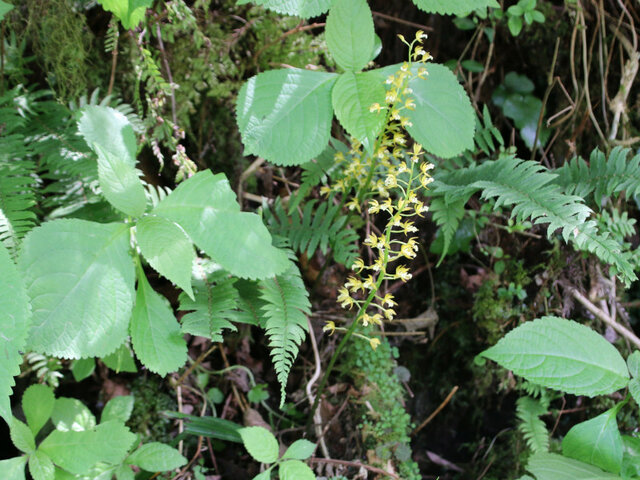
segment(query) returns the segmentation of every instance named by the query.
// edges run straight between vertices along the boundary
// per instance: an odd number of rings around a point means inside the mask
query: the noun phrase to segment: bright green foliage
[[[228,181],[223,174],[214,175],[209,171],[202,171],[182,183],[167,197],[156,206],[153,212],[159,216],[175,222],[182,227],[194,243],[231,274],[245,278],[266,278],[283,272],[287,267],[286,254],[272,246],[270,234],[258,216],[254,214],[241,211]]]
[[[500,8],[500,6],[496,0],[413,0],[417,7],[429,13],[446,14],[451,14],[460,16],[464,16],[473,10],[489,7],[494,8]]]
[[[142,446],[127,458],[126,463],[131,465],[135,465],[145,470],[153,472],[158,471],[167,471],[182,467],[187,463],[187,459],[180,454],[177,450],[161,443],[153,442]]]
[[[34,437],[46,423],[53,411],[55,402],[55,398],[52,390],[47,386],[39,384],[35,384],[28,387],[25,391],[22,398],[22,407],[27,423]]]
[[[91,358],[84,358],[84,359],[73,360],[71,371],[75,381],[80,382],[85,379],[89,377],[95,370],[95,359]]]
[[[304,460],[310,457],[316,449],[316,445],[309,441],[304,439],[301,439],[296,441],[288,447],[285,453],[282,458],[285,459],[291,459]]]
[[[173,282],[193,298],[191,280],[192,266],[195,259],[195,253],[191,241],[182,230],[174,223],[161,217],[153,216],[146,216],[138,222],[136,229],[136,236],[141,253],[154,269]]]
[[[529,461],[527,468],[538,480],[622,480],[616,475],[605,472],[598,468],[585,463],[556,454],[548,453],[536,453]]]
[[[32,454],[35,450],[35,439],[34,435],[28,426],[14,417],[9,424],[10,428],[10,438],[14,445],[21,451],[27,454]]]
[[[144,18],[146,9],[151,7],[153,0],[98,0],[98,3],[102,4],[105,10],[111,11],[121,22],[124,28],[128,30],[135,29]]]
[[[316,477],[310,467],[298,460],[291,460],[280,463],[279,470],[278,469],[280,480],[315,480]]]
[[[517,4],[511,6],[507,9],[506,13],[508,17],[508,27],[512,35],[515,36],[519,35],[523,27],[523,22],[530,26],[533,22],[544,23],[545,19],[543,13],[535,9],[537,0],[519,0]]]
[[[187,361],[187,347],[179,325],[168,302],[151,288],[141,268],[138,268],[138,283],[135,307],[132,314],[130,330],[132,345],[137,357],[143,362],[146,367],[162,376],[179,368]]]
[[[0,21],[2,21],[9,11],[10,12],[14,7],[14,6],[1,0],[0,1]]]
[[[330,53],[338,65],[345,70],[355,72],[362,70],[367,65],[374,49],[374,26],[371,11],[366,0],[342,0],[334,3],[328,14],[325,29],[326,42]]]
[[[101,419],[101,423],[104,423],[113,420],[119,421],[125,424],[129,419],[133,410],[134,402],[134,396],[117,396],[108,401],[102,412]]]
[[[43,452],[39,450],[29,457],[29,470],[34,480],[53,480],[54,478],[55,468],[53,463],[49,457]]]
[[[102,358],[103,363],[117,373],[122,372],[136,372],[137,370],[132,352],[127,344],[123,343],[111,354]]]
[[[272,162],[281,165],[298,165],[306,162],[323,151],[329,140],[331,123],[333,116],[331,105],[331,90],[338,76],[333,74],[294,69],[268,71],[253,77],[245,83],[238,94],[237,109],[237,121],[245,148],[245,154],[259,155]]]
[[[564,456],[588,463],[613,473],[619,473],[621,469],[623,456],[623,441],[617,426],[616,416],[622,405],[621,404],[596,417],[578,424],[572,427],[562,441],[562,451]]]
[[[556,317],[544,317],[523,324],[510,332],[494,346],[484,351],[480,355],[495,361],[505,368],[509,369],[531,382],[547,387],[578,395],[592,396],[611,393],[625,387],[630,379],[625,362],[615,348],[601,336],[587,327],[572,321]]]
[[[3,353],[0,357],[0,416],[9,422],[12,416],[9,398],[12,392],[12,386],[15,385],[13,377],[19,374],[22,361],[21,352],[26,344],[31,316],[29,301],[22,279],[6,248],[0,244],[0,287],[1,294],[0,299],[0,310],[2,314],[0,318],[0,349]]]
[[[278,13],[306,18],[314,17],[326,12],[331,5],[332,0],[240,0],[236,3],[239,5],[250,3],[263,6]]]
[[[284,403],[286,384],[291,367],[298,353],[299,344],[303,341],[308,327],[306,315],[310,314],[310,303],[308,299],[308,293],[301,278],[297,267],[291,262],[289,269],[282,274],[270,279],[260,282],[261,291],[260,298],[266,302],[262,308],[262,315],[261,324],[269,338],[269,345],[278,380],[281,385],[281,408]]]
[[[440,262],[443,259],[449,250],[452,241],[460,225],[460,223],[465,213],[464,207],[466,202],[463,200],[458,200],[447,203],[445,198],[441,197],[436,197],[431,200],[430,209],[432,213],[432,217],[435,222],[440,228],[440,233],[443,237],[443,247]]]
[[[242,439],[244,445],[247,450],[254,459],[262,463],[272,463],[278,461],[279,451],[279,445],[277,440],[272,433],[262,427],[246,427],[238,431]]]
[[[361,142],[367,151],[373,153],[375,142],[384,125],[386,117],[382,112],[371,112],[370,108],[374,103],[383,104],[385,100],[385,89],[382,82],[380,82],[378,76],[369,72],[359,73],[346,72],[339,77],[333,89],[332,96],[333,109],[340,123],[349,134]]]
[[[28,457],[26,456],[21,456],[10,459],[0,461],[0,469],[3,473],[5,480],[25,480],[25,474],[24,470]]]
[[[538,417],[548,412],[540,401],[529,396],[525,396],[518,399],[516,412],[517,416],[521,423],[517,426],[523,434],[529,447],[533,453],[549,451],[549,433],[543,420]]]
[[[29,335],[29,347],[36,351],[65,358],[80,358],[106,355],[114,351],[126,338],[133,298],[134,276],[133,263],[129,254],[129,228],[122,224],[101,224],[79,220],[56,220],[45,223],[28,234],[23,243],[19,263],[33,310],[33,325]]]
[[[61,397],[56,400],[54,406],[51,416],[51,420],[56,429],[63,432],[74,431],[84,431],[92,429],[96,426],[97,422],[95,417],[89,409],[80,401],[73,398]]]
[[[608,158],[598,148],[592,152],[588,163],[578,156],[555,171],[559,176],[554,182],[561,185],[567,193],[578,195],[586,199],[592,200],[592,204],[600,209],[603,197],[617,196],[624,191],[629,198],[640,193],[640,153],[630,158],[631,149],[616,147],[611,152]]]
[[[142,215],[146,207],[146,198],[143,186],[138,177],[138,173],[135,168],[136,146],[136,140],[133,128],[125,116],[113,108],[100,106],[86,106],[78,123],[79,131],[87,143],[96,153],[98,157],[98,175],[102,192],[106,198],[113,206],[127,214],[136,217]]]

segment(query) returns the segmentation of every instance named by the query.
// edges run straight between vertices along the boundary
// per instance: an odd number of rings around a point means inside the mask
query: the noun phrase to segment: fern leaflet
[[[539,418],[543,414],[547,413],[547,409],[542,405],[541,401],[528,396],[518,398],[517,403],[516,413],[520,422],[518,426],[519,431],[523,434],[527,444],[533,453],[543,452],[547,452],[549,447],[549,434],[544,421]]]

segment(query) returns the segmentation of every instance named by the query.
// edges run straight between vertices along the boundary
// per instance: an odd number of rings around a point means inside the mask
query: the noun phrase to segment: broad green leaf
[[[86,358],[84,359],[79,359],[74,361],[71,369],[73,377],[76,382],[80,382],[90,376],[94,372],[95,368],[95,358]]]
[[[244,278],[261,279],[271,277],[280,273],[288,268],[287,255],[282,251],[272,246],[271,236],[260,218],[254,214],[240,211],[240,208],[224,174],[212,175],[211,171],[202,171],[182,183],[154,209],[154,213],[177,223],[182,227],[198,247],[231,274]]]
[[[640,405],[640,380],[637,378],[632,378],[629,382],[628,386],[630,394],[631,394],[636,403],[636,404]]]
[[[39,449],[50,457],[55,464],[68,471],[80,475],[87,474],[94,465],[100,462],[104,462],[117,465],[123,461],[136,438],[123,423],[113,421],[100,424],[91,430],[79,432],[73,431],[66,432],[55,430],[41,443]]]
[[[283,69],[264,72],[249,79],[240,90],[237,103],[237,120],[246,154],[257,155],[279,165],[298,165],[306,162],[323,152],[328,143],[333,115],[331,104],[331,90],[337,78],[336,74],[309,71],[298,69]]]
[[[0,21],[2,21],[8,12],[10,12],[14,7],[14,6],[1,0],[0,1]]]
[[[627,366],[630,373],[632,377],[637,378],[635,377],[640,377],[640,351],[635,350],[632,354],[628,356],[627,361]]]
[[[378,75],[367,73],[357,73],[347,72],[340,76],[333,89],[332,96],[333,108],[338,119],[347,132],[360,141],[367,150],[372,154],[376,139],[381,132],[386,120],[386,111],[370,111],[373,104],[384,105],[386,91]]]
[[[556,317],[545,317],[523,324],[510,332],[495,345],[479,354],[496,362],[531,382],[547,387],[578,395],[592,396],[611,393],[625,387],[629,380],[626,364],[616,349],[600,335],[587,327],[572,321]]]
[[[556,454],[548,453],[537,453],[531,457],[527,466],[527,470],[533,474],[537,480],[621,480],[619,476],[603,471],[598,468],[588,464]]]
[[[61,397],[56,400],[51,417],[52,422],[58,431],[85,431],[93,429],[96,425],[96,419],[92,412],[79,400],[72,398]]]
[[[29,470],[34,480],[54,480],[55,474],[55,468],[50,458],[42,451],[39,450],[29,457]]]
[[[105,10],[110,11],[120,20],[124,28],[128,30],[135,29],[144,18],[146,9],[152,6],[153,0],[98,0]]]
[[[137,369],[133,354],[127,344],[123,343],[115,352],[101,359],[106,366],[117,373],[122,372],[136,373]]]
[[[13,458],[5,460],[0,460],[0,470],[5,480],[25,480],[25,466],[29,457],[23,455],[23,456]]]
[[[282,458],[285,459],[291,459],[304,460],[308,458],[312,455],[316,448],[316,444],[304,439],[301,439],[296,441],[292,444],[288,448]]]
[[[72,219],[49,221],[31,231],[24,239],[19,263],[31,301],[33,312],[33,324],[29,336],[29,348],[35,351],[65,358],[80,358],[108,355],[126,340],[134,293],[134,271],[132,259],[129,255],[129,227],[123,224],[104,224]]]
[[[594,465],[612,473],[619,473],[621,469],[624,448],[622,438],[618,429],[616,418],[619,409],[619,405],[594,418],[580,423],[572,427],[562,441],[562,451],[565,456]]]
[[[472,11],[476,9],[489,7],[494,8],[500,8],[499,3],[495,0],[413,0],[416,6],[427,13],[448,14],[460,16],[464,16]]]
[[[622,437],[624,448],[622,467],[620,473],[623,478],[635,478],[640,477],[640,438],[634,437],[627,435],[623,435]]]
[[[166,415],[172,418],[189,420],[185,424],[185,433],[198,436],[204,436],[217,439],[226,442],[232,442],[241,443],[242,440],[238,432],[241,428],[241,426],[233,422],[219,418],[210,416],[202,417],[174,412],[166,412]]]
[[[27,425],[15,418],[13,418],[10,424],[10,436],[11,440],[15,446],[17,448],[24,453],[30,454],[34,452],[36,447],[34,435]]]
[[[122,423],[125,423],[129,420],[133,410],[134,404],[134,397],[130,395],[125,396],[117,396],[108,401],[103,410],[101,416],[101,424],[112,420],[116,420]]]
[[[251,456],[256,460],[262,463],[273,463],[278,459],[279,449],[279,445],[277,440],[273,434],[263,427],[254,426],[240,429],[239,432],[245,447]]]
[[[47,386],[39,384],[35,384],[28,387],[24,393],[22,399],[22,406],[26,419],[28,425],[35,437],[40,430],[46,423],[49,419],[54,409],[55,399],[52,389]]]
[[[103,193],[106,198],[113,206],[127,214],[136,217],[142,215],[146,207],[146,198],[144,190],[135,168],[136,140],[132,126],[124,115],[113,108],[101,106],[86,106],[78,123],[79,131],[87,143],[96,153],[98,157],[98,173],[100,185]]]
[[[119,480],[135,480],[135,475],[131,469],[128,465],[121,465],[116,471],[116,479]]]
[[[184,365],[187,359],[187,347],[178,323],[167,301],[152,289],[143,273],[139,273],[138,278],[138,285],[135,306],[133,310],[130,327],[132,346],[138,358],[146,367],[162,376],[174,371]]]
[[[183,230],[174,223],[161,217],[153,216],[146,216],[139,221],[136,228],[138,244],[143,255],[152,267],[159,273],[164,276],[186,292],[193,300],[194,299],[191,282],[192,265],[195,259],[195,254],[192,243]]]
[[[0,313],[0,349],[3,353],[0,357],[0,416],[4,418],[7,423],[11,423],[12,415],[9,397],[12,393],[12,388],[15,384],[13,377],[19,374],[22,361],[22,355],[27,339],[31,317],[29,301],[22,279],[6,248],[0,243],[0,292]]]
[[[273,468],[273,466],[255,476],[252,480],[270,480],[271,478],[271,471]]]
[[[281,14],[296,16],[303,18],[309,18],[321,15],[327,11],[331,5],[332,0],[239,0],[236,4],[241,5],[249,3],[259,5]]]
[[[372,13],[366,0],[341,0],[333,3],[326,20],[325,35],[327,46],[330,53],[340,67],[348,71],[360,71],[367,65],[374,49],[374,27]]]
[[[304,463],[298,460],[289,460],[279,464],[279,476],[281,480],[315,480],[315,476],[312,470]]]
[[[152,442],[144,445],[130,455],[126,461],[128,464],[135,465],[145,470],[153,472],[160,471],[160,472],[172,470],[179,468],[187,463],[187,459],[180,454],[176,449],[164,444],[156,442]]]

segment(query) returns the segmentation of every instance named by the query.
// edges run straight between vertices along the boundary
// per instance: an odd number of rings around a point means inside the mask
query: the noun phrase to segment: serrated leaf
[[[100,224],[76,219],[49,221],[31,231],[23,241],[19,263],[34,313],[32,327],[29,333],[29,348],[37,352],[67,358],[80,358],[106,355],[114,351],[126,338],[131,309],[133,302],[134,270],[129,251],[129,228],[123,224]]]
[[[154,209],[154,213],[177,223],[182,227],[198,247],[231,274],[245,278],[267,278],[282,272],[288,268],[287,256],[284,252],[272,246],[271,236],[259,217],[253,213],[242,212],[225,176],[221,174],[214,175],[209,171],[201,171],[182,183]]]
[[[117,480],[135,480],[135,475],[131,469],[128,465],[121,465],[116,471],[115,475]]]
[[[108,401],[103,410],[101,416],[101,424],[112,420],[116,420],[122,423],[125,423],[129,420],[133,410],[134,404],[134,397],[130,395],[124,395],[120,396],[117,396]]]
[[[187,463],[187,459],[179,453],[176,449],[164,444],[156,442],[152,442],[144,445],[130,455],[127,459],[127,464],[135,465],[145,470],[152,472],[160,472],[172,470],[179,468]]]
[[[358,73],[346,72],[340,76],[333,89],[332,96],[333,108],[338,119],[347,132],[360,141],[371,154],[376,140],[385,123],[386,116],[384,111],[370,111],[370,107],[375,104],[384,105],[385,99],[385,88],[379,77],[370,73]]]
[[[90,376],[94,372],[95,368],[95,358],[87,358],[85,359],[80,359],[74,361],[71,369],[73,377],[76,382],[80,382]]]
[[[332,0],[241,0],[236,3],[240,5],[251,3],[262,6],[268,9],[281,14],[296,16],[303,18],[309,18],[321,15],[327,11],[331,5]]]
[[[640,405],[640,380],[636,378],[632,378],[629,382],[628,386],[630,394],[631,394],[636,403],[636,404]]]
[[[0,460],[0,470],[2,473],[5,480],[25,480],[25,466],[29,457],[23,455],[23,456],[13,458],[5,460]]]
[[[123,423],[113,421],[100,424],[91,430],[78,432],[74,431],[63,432],[55,429],[41,444],[39,449],[50,457],[55,464],[68,471],[80,475],[87,474],[91,468],[99,462],[103,462],[117,465],[123,461],[136,438]]]
[[[16,448],[25,453],[30,454],[34,452],[36,447],[34,435],[28,426],[14,417],[10,423],[10,438]]]
[[[248,80],[242,87],[238,95],[237,106],[237,121],[245,148],[245,154],[257,155],[279,165],[297,165],[307,162],[322,152],[328,144],[333,114],[331,104],[331,90],[337,78],[336,74],[309,71],[298,69],[284,69],[264,72]]]
[[[5,2],[2,0],[0,0],[0,21],[2,21],[9,11],[10,12],[14,7],[14,6]]]
[[[115,352],[101,359],[104,364],[109,368],[115,371],[116,373],[123,372],[135,373],[137,370],[133,354],[127,344],[123,343]]]
[[[621,469],[623,456],[623,442],[617,424],[616,416],[620,408],[617,406],[589,420],[580,423],[572,427],[562,441],[562,451],[565,456],[593,465],[613,473],[619,473]]]
[[[12,420],[12,414],[9,397],[12,393],[12,388],[15,384],[13,377],[19,374],[22,361],[22,356],[21,352],[25,346],[31,320],[31,314],[28,296],[22,279],[6,248],[0,242],[0,292],[0,313],[0,349],[3,353],[0,357],[0,415],[8,424]]]
[[[413,0],[416,6],[422,10],[428,13],[447,14],[459,16],[464,16],[477,9],[489,7],[494,8],[500,8],[500,6],[496,0]]]
[[[636,350],[632,354],[627,357],[627,365],[631,376],[635,378],[640,376],[640,351]]]
[[[86,106],[78,123],[79,131],[87,143],[96,153],[98,157],[98,173],[100,186],[105,197],[113,206],[127,214],[136,217],[142,215],[146,207],[146,198],[143,186],[138,177],[138,173],[135,168],[136,142],[135,134],[127,117],[111,107],[97,106]]]
[[[139,221],[136,228],[138,244],[143,255],[154,269],[182,289],[193,299],[191,280],[192,265],[195,259],[195,254],[192,243],[184,231],[173,222],[157,216],[146,216]]]
[[[629,380],[626,364],[616,349],[602,337],[592,330],[575,322],[556,317],[545,317],[523,324],[510,332],[494,346],[479,354],[494,361],[531,382],[547,387],[578,395],[592,396],[611,393],[625,387]]]
[[[93,429],[96,425],[96,419],[92,412],[79,400],[72,398],[61,397],[56,400],[51,417],[52,422],[58,431],[85,431]]]
[[[133,310],[130,327],[132,346],[138,358],[146,367],[162,376],[175,371],[185,364],[187,357],[187,347],[178,323],[170,307],[162,297],[152,289],[140,267],[138,278],[138,285],[135,306]]]
[[[39,384],[35,384],[28,387],[25,391],[22,398],[22,407],[29,427],[35,437],[40,430],[46,423],[49,419],[54,409],[55,401],[55,397],[52,389],[47,386]]]
[[[51,460],[45,453],[38,450],[34,454],[29,457],[29,470],[34,480],[54,480],[55,472],[55,467]]]
[[[281,480],[315,480],[315,476],[312,470],[303,462],[296,460],[289,460],[279,464],[279,476]]]
[[[531,457],[527,466],[527,470],[534,474],[537,480],[621,480],[619,476],[603,471],[598,468],[588,464],[556,454],[546,453],[537,453]]]
[[[135,29],[144,18],[147,7],[150,8],[153,2],[152,0],[98,0],[105,10],[111,11],[121,22],[124,28],[128,30]]]
[[[257,461],[264,463],[272,463],[278,460],[279,448],[278,442],[274,435],[265,428],[256,426],[243,428],[238,431],[245,447],[251,456]]]
[[[312,455],[316,448],[316,444],[304,439],[301,439],[296,441],[292,444],[288,448],[282,458],[285,459],[291,459],[304,460],[308,458]]]
[[[369,61],[374,48],[374,27],[372,13],[366,0],[342,0],[334,3],[330,10],[326,20],[325,35],[327,46],[331,55],[340,67],[348,71],[361,71]]]

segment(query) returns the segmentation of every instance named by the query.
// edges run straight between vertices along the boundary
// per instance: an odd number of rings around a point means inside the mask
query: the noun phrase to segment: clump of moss
[[[162,416],[162,411],[173,411],[177,410],[177,402],[168,394],[163,392],[163,387],[161,383],[157,378],[150,376],[136,378],[131,385],[131,393],[134,397],[134,408],[128,424],[133,431],[140,434],[144,438],[145,442],[154,441],[165,443],[170,443],[172,439],[171,433],[172,429],[171,422],[167,421],[166,417]]]

